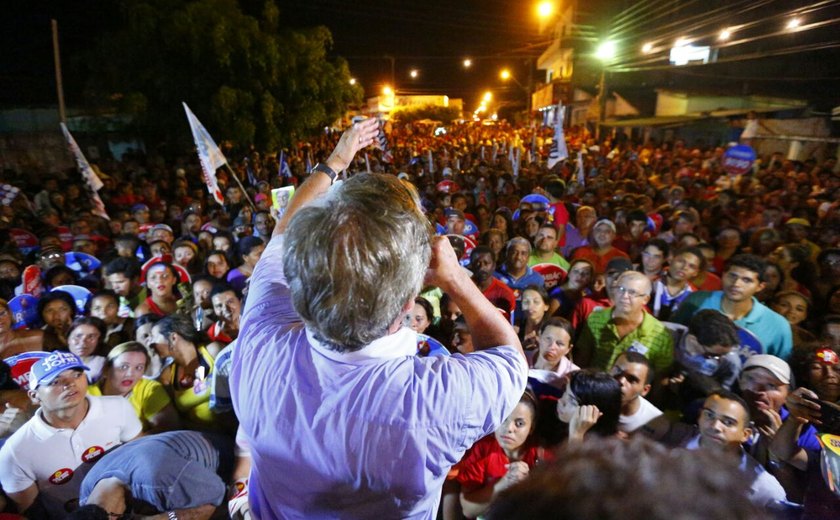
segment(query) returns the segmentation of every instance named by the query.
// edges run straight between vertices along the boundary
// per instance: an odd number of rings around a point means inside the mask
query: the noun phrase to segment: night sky
[[[395,56],[395,79],[398,92],[440,94],[464,98],[468,108],[473,108],[482,92],[491,88],[500,98],[524,95],[516,86],[498,80],[499,69],[508,66],[521,84],[528,84],[528,59],[535,59],[548,43],[547,35],[539,35],[534,0],[282,0],[277,2],[286,27],[328,26],[334,37],[333,54],[344,56],[367,96],[378,94],[383,84],[391,82],[391,66],[385,55]],[[56,103],[49,18],[57,18],[59,22],[67,106],[79,105],[85,78],[79,77],[81,54],[113,20],[114,0],[29,0],[5,3],[0,32],[0,82],[0,106],[44,106]],[[614,77],[614,85],[712,87],[747,93],[763,93],[821,97],[827,107],[839,105],[840,76],[835,65],[840,61],[840,24],[831,23],[818,30],[764,39],[723,52],[722,56],[751,52],[759,54],[809,42],[836,44],[827,50],[690,69],[624,74]],[[592,0],[581,3],[581,22],[592,26],[593,34],[603,36],[622,9],[656,5],[671,11],[654,22],[636,18],[633,30],[625,34],[627,48],[636,48],[646,39],[664,32],[661,26],[692,27],[687,21],[724,8],[721,24],[735,24],[768,18],[752,29],[753,33],[767,32],[784,20],[772,17],[816,3],[809,0],[685,0],[662,2],[655,0]],[[806,20],[840,18],[840,2],[826,2],[832,6],[804,16]],[[577,72],[592,61],[593,43],[579,42]],[[241,9],[249,13],[260,13],[264,0],[240,0]],[[471,70],[462,68],[462,60],[468,56],[474,61]],[[413,68],[419,69],[419,78],[411,79],[407,73]],[[762,2],[761,8],[750,11],[746,7]],[[594,87],[597,82],[588,78],[584,86]],[[534,72],[535,83],[544,72]]]

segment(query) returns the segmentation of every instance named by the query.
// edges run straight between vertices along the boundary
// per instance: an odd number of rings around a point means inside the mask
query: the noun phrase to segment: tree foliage
[[[340,118],[348,104],[361,101],[361,88],[349,84],[349,70],[345,59],[329,59],[328,53],[332,45],[331,33],[324,27],[296,30],[282,27],[280,12],[274,0],[267,0],[259,17],[246,15],[235,0],[119,0],[121,16],[87,59],[91,72],[85,95],[96,105],[110,104],[121,111],[135,116],[135,122],[151,136],[178,142],[189,140],[189,132],[180,101],[185,101],[217,140],[229,139],[241,145],[254,144],[266,150],[286,145]]]

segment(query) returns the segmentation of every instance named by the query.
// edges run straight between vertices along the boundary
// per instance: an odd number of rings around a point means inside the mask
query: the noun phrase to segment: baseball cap
[[[601,226],[608,226],[615,234],[616,230],[616,226],[611,220],[607,219],[603,219],[598,221],[597,221],[593,227],[593,229],[598,227]]]
[[[810,227],[811,225],[809,221],[807,219],[795,217],[796,218],[791,218],[786,221],[784,225],[800,225],[806,227]]]
[[[791,378],[791,369],[787,362],[775,356],[767,354],[754,355],[748,358],[743,368],[743,372],[756,368],[762,368],[768,371],[783,384],[790,384]]]
[[[149,207],[147,205],[143,204],[135,204],[135,205],[131,207],[131,213],[134,213],[140,211],[149,211]]]
[[[453,208],[447,208],[444,213],[447,218],[451,216],[455,216],[463,220],[465,220],[465,216],[463,212],[463,211]]]
[[[29,383],[31,390],[35,390],[39,386],[51,383],[55,378],[63,372],[69,369],[73,369],[88,370],[79,357],[69,352],[55,351],[48,356],[40,360],[33,364],[30,370]]]
[[[151,227],[149,231],[152,232],[159,230],[164,230],[169,232],[170,233],[174,233],[172,228],[169,225],[161,223],[155,225]]]
[[[260,202],[264,200],[267,200],[268,198],[265,194],[261,193],[257,193],[254,198],[255,202]]]
[[[619,272],[619,273],[633,269],[632,263],[629,259],[622,257],[617,257],[612,259],[607,263],[605,271],[607,272],[612,271]]]

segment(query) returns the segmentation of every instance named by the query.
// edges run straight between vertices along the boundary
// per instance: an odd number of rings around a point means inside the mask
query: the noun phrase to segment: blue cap
[[[29,383],[31,390],[35,390],[38,386],[51,383],[56,377],[66,370],[71,369],[75,369],[88,370],[79,357],[72,353],[68,352],[55,351],[49,355],[33,364],[30,370]]]

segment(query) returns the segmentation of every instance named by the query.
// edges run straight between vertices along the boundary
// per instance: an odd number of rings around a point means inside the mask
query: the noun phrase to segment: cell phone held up
[[[817,404],[820,406],[820,421],[823,424],[817,427],[820,432],[825,433],[840,435],[840,405],[835,404],[827,401],[813,398],[803,395],[802,398]]]

